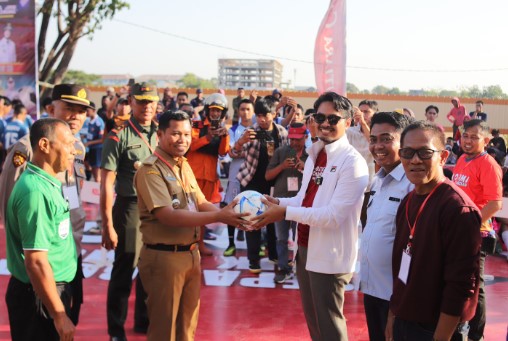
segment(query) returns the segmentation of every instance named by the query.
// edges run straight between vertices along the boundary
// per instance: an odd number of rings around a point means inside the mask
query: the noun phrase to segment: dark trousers
[[[50,317],[42,303],[36,296],[31,284],[27,284],[20,281],[11,276],[6,293],[6,302],[9,318],[11,337],[13,341],[25,341],[40,340],[44,341],[59,340],[59,336],[54,326],[53,319]],[[72,291],[69,284],[57,284],[57,289],[68,316],[70,317],[70,307],[72,298]]]
[[[395,320],[393,330],[393,341],[430,341],[434,340],[433,336],[437,325],[430,325],[422,324],[415,322],[407,321],[396,317]],[[467,341],[467,335],[460,334],[457,330],[452,335],[450,341]]]
[[[77,326],[79,322],[80,309],[83,302],[83,281],[84,277],[82,269],[82,257],[80,254],[77,261],[77,269],[75,277],[69,284],[70,284],[72,292],[72,305],[70,311],[70,318],[73,323]]]
[[[137,264],[137,255],[139,255],[140,242],[139,235],[139,217],[136,197],[128,198],[117,196],[113,210],[113,222],[115,230],[118,235],[118,244],[115,250],[115,256],[108,288],[107,307],[108,334],[111,336],[125,337],[124,325],[126,320],[128,307],[128,300],[132,286],[132,277]],[[136,277],[136,294],[134,318],[134,328],[137,330],[146,330],[148,326],[148,317],[146,307],[146,297],[139,275]]]
[[[256,231],[246,232],[246,238],[248,253],[248,258],[250,262],[258,262],[260,259],[259,253],[261,245],[261,229]],[[267,247],[270,259],[277,259],[277,249],[275,228],[274,224],[268,224],[266,227],[266,231]]]
[[[369,337],[370,341],[385,341],[385,337],[384,334],[387,322],[387,318],[389,309],[389,301],[366,294],[364,294],[364,306],[368,329],[369,333]]]
[[[468,338],[474,341],[481,340],[483,336],[486,322],[486,298],[484,276],[484,268],[486,256],[486,253],[482,251],[480,259],[480,273],[479,292],[478,301],[475,314],[473,318],[469,323],[470,328]]]

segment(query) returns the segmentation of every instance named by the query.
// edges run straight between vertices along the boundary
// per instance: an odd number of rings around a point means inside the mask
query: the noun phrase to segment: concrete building
[[[283,67],[281,63],[275,60],[255,59],[219,59],[218,83],[220,88],[233,89],[240,87],[247,89],[254,89],[267,90],[277,88],[281,88],[282,76],[282,71]]]

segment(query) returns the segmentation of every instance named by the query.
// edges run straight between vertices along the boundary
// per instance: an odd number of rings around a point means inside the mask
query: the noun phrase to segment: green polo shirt
[[[118,195],[125,197],[132,197],[136,196],[136,192],[133,181],[136,170],[135,165],[137,161],[140,166],[142,161],[152,154],[147,144],[148,142],[154,151],[158,143],[156,134],[157,126],[153,121],[150,126],[142,127],[136,120],[132,114],[130,120],[126,122],[119,128],[111,130],[103,144],[101,168],[117,173],[116,180],[115,190]],[[138,132],[143,136],[146,142],[138,135]],[[129,121],[137,130],[133,129]]]
[[[28,163],[26,169],[16,183],[8,201],[6,216],[6,233],[7,261],[8,269],[14,277],[25,283],[30,282],[24,263],[24,250],[38,250],[47,252],[48,261],[53,271],[55,282],[71,282],[75,276],[77,268],[77,255],[70,222],[69,203],[64,199],[60,181],[32,163]]]

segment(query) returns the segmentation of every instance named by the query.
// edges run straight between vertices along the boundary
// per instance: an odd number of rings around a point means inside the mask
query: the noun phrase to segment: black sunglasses
[[[425,149],[421,149],[417,150],[410,148],[403,148],[399,150],[399,156],[404,159],[412,159],[416,153],[420,159],[423,160],[427,160],[432,158],[434,154],[435,153],[443,151],[441,150]]]
[[[333,126],[338,124],[338,123],[342,118],[341,116],[335,115],[330,115],[326,116],[325,114],[321,113],[317,113],[313,115],[315,123],[321,124],[325,122],[327,120],[329,124]]]

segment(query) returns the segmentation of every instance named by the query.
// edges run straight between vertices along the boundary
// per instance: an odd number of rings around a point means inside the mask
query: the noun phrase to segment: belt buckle
[[[196,250],[197,248],[197,243],[194,243],[190,246],[189,250],[192,251]]]

